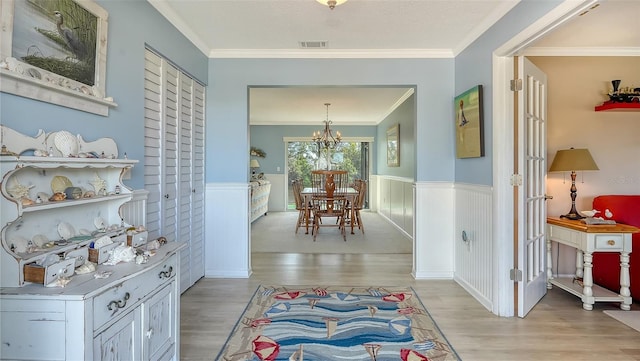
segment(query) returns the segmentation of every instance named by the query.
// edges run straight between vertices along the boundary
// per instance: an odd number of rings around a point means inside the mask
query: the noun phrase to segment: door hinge
[[[510,178],[510,182],[511,186],[520,186],[523,184],[523,180],[522,175],[518,174],[512,174]]]
[[[511,269],[510,272],[510,280],[517,282],[521,282],[523,278],[522,271],[518,269]]]
[[[513,79],[515,80],[510,80],[510,90],[513,91],[520,91],[524,88],[523,87],[522,79]]]

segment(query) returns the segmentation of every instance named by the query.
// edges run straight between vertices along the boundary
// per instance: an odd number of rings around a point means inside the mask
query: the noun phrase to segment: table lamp
[[[257,159],[251,159],[250,162],[250,167],[252,170],[252,176],[255,176],[256,172],[256,170],[255,169],[260,167],[260,165]]]
[[[549,172],[571,171],[571,178],[572,182],[570,191],[572,202],[571,209],[568,214],[562,215],[561,218],[566,218],[574,220],[585,218],[578,213],[575,206],[575,202],[577,191],[575,184],[576,175],[576,171],[599,170],[588,149],[577,149],[572,148],[564,150],[558,150],[549,169]]]

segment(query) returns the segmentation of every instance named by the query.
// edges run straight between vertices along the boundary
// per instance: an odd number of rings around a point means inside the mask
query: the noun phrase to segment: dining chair
[[[345,214],[346,214],[346,196],[340,196],[328,197],[324,195],[312,195],[312,205],[311,209],[313,218],[312,229],[313,239],[314,243],[321,227],[336,227],[339,229],[344,241],[346,241]],[[335,218],[337,222],[323,222],[323,218]]]
[[[292,181],[292,188],[294,196],[296,209],[299,212],[295,228],[296,235],[300,226],[306,226],[307,222],[307,215],[308,207],[305,206],[304,201],[302,194],[303,187],[302,180],[298,179]]]
[[[357,226],[361,231],[364,235],[364,227],[361,216],[360,212],[364,207],[364,203],[366,198],[367,186],[367,182],[363,180],[355,180],[355,188],[359,191],[354,201],[354,204],[348,205],[347,210],[347,214],[346,216],[347,220],[354,219],[354,226]],[[353,216],[352,218],[350,212],[353,212]]]
[[[348,172],[345,170],[315,170],[311,171],[313,194],[323,194],[329,197],[333,197],[334,193],[341,194],[345,193],[348,186]]]

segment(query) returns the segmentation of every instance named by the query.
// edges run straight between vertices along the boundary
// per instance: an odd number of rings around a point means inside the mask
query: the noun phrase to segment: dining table
[[[301,194],[303,198],[305,210],[305,220],[306,234],[308,234],[308,229],[310,221],[310,209],[309,205],[313,196],[316,195],[321,194],[324,192],[319,193],[311,187],[307,187],[302,190]],[[348,187],[343,190],[337,190],[334,192],[334,196],[344,196],[351,205],[353,205],[358,194],[358,191],[354,188]],[[354,234],[354,228],[355,216],[354,212],[350,212],[350,220],[351,234]]]

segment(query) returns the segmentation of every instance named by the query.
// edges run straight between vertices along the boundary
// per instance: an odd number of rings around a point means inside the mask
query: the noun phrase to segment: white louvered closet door
[[[204,229],[204,87],[179,69],[152,51],[146,50],[145,107],[145,187],[150,193],[147,206],[147,226],[151,237],[165,236],[168,241],[186,242],[187,246],[181,253],[180,286],[182,292],[192,285],[204,275],[203,243]]]
[[[193,93],[194,102],[193,106],[192,153],[192,206],[191,227],[190,278],[191,285],[204,276],[205,269],[204,230],[205,221],[204,217],[205,201],[205,174],[204,170],[205,158],[204,154],[205,150],[205,87],[198,82],[194,82]]]

